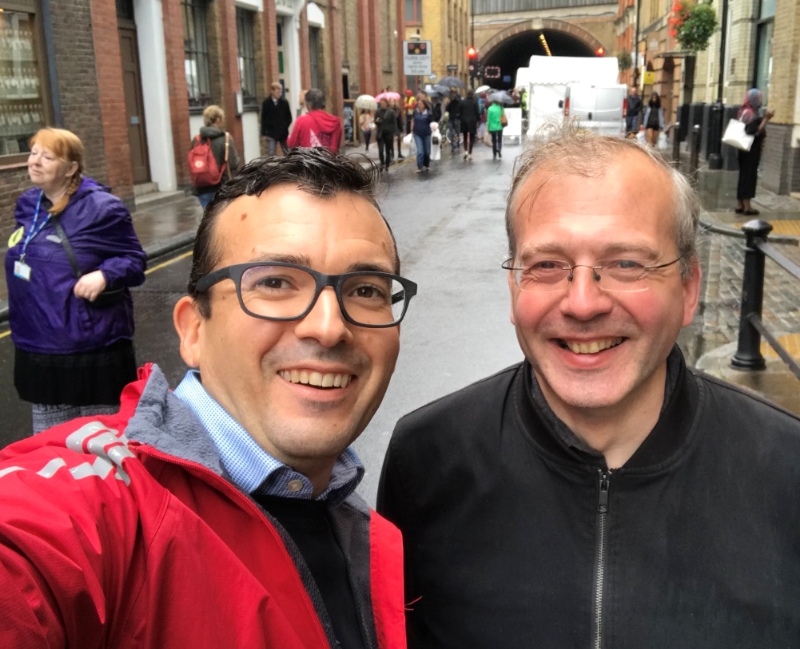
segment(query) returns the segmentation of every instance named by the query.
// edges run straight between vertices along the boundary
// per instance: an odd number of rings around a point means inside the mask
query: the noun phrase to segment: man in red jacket
[[[123,392],[119,414],[74,420],[5,448],[0,456],[0,647],[149,647],[239,647],[405,649],[401,544],[398,530],[367,507],[354,491],[365,470],[349,444],[365,429],[387,389],[399,350],[399,324],[417,285],[401,277],[394,238],[375,201],[372,176],[357,165],[324,149],[301,149],[281,158],[255,160],[221,189],[207,209],[197,235],[188,294],[173,309],[181,355],[191,369],[173,394],[159,368],[149,364]]]
[[[299,117],[296,121],[287,141],[288,147],[324,147],[336,153],[338,151],[342,136],[342,123],[340,119],[326,112],[324,96],[320,89],[309,89],[305,95],[305,103],[308,113]]]

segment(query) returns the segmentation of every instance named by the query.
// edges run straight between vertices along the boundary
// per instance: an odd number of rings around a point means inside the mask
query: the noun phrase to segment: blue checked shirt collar
[[[220,459],[232,482],[245,493],[292,498],[312,499],[313,485],[309,479],[276,459],[266,452],[228,412],[208,394],[202,385],[197,371],[189,370],[174,392],[195,414],[208,432],[220,455]],[[335,462],[328,487],[318,496],[316,500],[328,500],[333,507],[339,504],[356,489],[364,474],[364,469],[355,451],[348,447]]]

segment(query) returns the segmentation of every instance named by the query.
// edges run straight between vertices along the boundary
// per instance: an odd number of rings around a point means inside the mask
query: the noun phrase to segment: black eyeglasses
[[[198,294],[207,291],[214,285],[226,279],[234,280],[240,306],[249,316],[272,321],[292,321],[302,319],[311,311],[323,289],[329,286],[333,287],[344,318],[353,325],[372,328],[393,327],[402,321],[410,300],[417,292],[417,285],[408,279],[381,271],[359,271],[336,275],[327,275],[296,264],[280,262],[256,262],[233,265],[216,270],[204,276],[197,282],[195,289]]]

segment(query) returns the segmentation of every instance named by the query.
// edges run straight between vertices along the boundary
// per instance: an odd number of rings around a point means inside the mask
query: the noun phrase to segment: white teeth
[[[346,388],[351,379],[351,375],[347,374],[329,373],[324,374],[314,371],[310,372],[302,370],[283,370],[278,373],[284,379],[292,383],[297,383],[310,385],[323,388]]]
[[[618,345],[622,342],[623,338],[617,338],[594,341],[590,343],[578,343],[566,341],[565,342],[567,346],[573,353],[582,354],[593,354]]]

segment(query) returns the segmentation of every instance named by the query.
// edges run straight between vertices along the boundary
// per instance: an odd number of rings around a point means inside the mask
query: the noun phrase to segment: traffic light
[[[605,51],[603,46],[599,46],[595,51],[596,56],[604,56]]]
[[[474,46],[470,46],[467,50],[468,66],[470,78],[474,78],[479,76],[479,69],[478,52]]]

